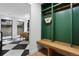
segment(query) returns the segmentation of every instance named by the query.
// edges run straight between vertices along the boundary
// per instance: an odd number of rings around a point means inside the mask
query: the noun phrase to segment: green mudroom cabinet
[[[48,39],[52,41],[53,42],[54,41],[58,41],[68,43],[72,46],[73,45],[79,45],[79,3],[45,3],[41,5],[42,20],[42,22],[41,26],[42,24],[41,28],[42,26],[41,31],[41,36],[42,34],[41,38],[44,39]],[[52,18],[52,21],[51,22],[47,24],[45,21],[45,18],[47,18],[50,17]]]

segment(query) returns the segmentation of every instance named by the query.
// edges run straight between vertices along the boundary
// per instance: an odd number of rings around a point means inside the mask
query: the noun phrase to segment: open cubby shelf
[[[70,4],[60,4],[59,6],[53,7],[54,11],[58,11],[70,8]]]
[[[45,3],[40,6],[44,7],[41,9],[43,10],[51,7],[51,3]]]
[[[50,7],[47,8],[41,11],[44,12],[42,11],[46,11],[52,8]]]
[[[54,3],[52,7],[58,7],[63,5],[63,3],[56,3],[54,6]]]
[[[75,7],[79,6],[79,3],[72,3],[72,6]]]
[[[42,11],[42,13],[46,15],[47,14],[51,13],[51,9],[49,9],[45,11]]]
[[[53,6],[60,4],[58,3],[53,3]]]
[[[42,7],[42,12],[41,10],[42,14],[42,39],[49,39],[53,41],[58,41],[68,43],[72,46],[73,45],[79,45],[79,35],[78,37],[79,33],[79,29],[78,31],[79,28],[78,24],[79,26],[79,3],[47,3],[46,5],[46,2],[45,5],[43,3],[41,7]],[[52,18],[52,23],[48,24],[50,25],[45,24],[45,22],[44,18],[48,15],[49,15],[49,13]]]

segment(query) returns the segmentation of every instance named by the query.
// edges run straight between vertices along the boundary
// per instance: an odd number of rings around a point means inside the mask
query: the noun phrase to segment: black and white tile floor
[[[3,44],[2,51],[2,56],[25,56],[29,54],[29,48],[28,41],[14,41],[16,42],[12,42],[8,44],[4,45]]]

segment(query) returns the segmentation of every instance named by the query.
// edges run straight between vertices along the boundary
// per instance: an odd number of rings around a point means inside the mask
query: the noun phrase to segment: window
[[[3,33],[3,37],[12,36],[12,20],[7,20],[1,19],[1,30]]]
[[[24,22],[18,21],[17,24],[17,33],[19,36],[21,32],[24,32]]]

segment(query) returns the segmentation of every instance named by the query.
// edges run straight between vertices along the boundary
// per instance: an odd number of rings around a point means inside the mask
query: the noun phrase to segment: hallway
[[[29,39],[28,41],[29,37],[29,27],[30,17],[29,19],[30,15],[29,12],[30,14],[30,5],[26,3],[3,3],[1,4],[0,5],[0,42],[1,46],[0,44],[1,51],[0,49],[1,56],[27,56],[29,53]]]

